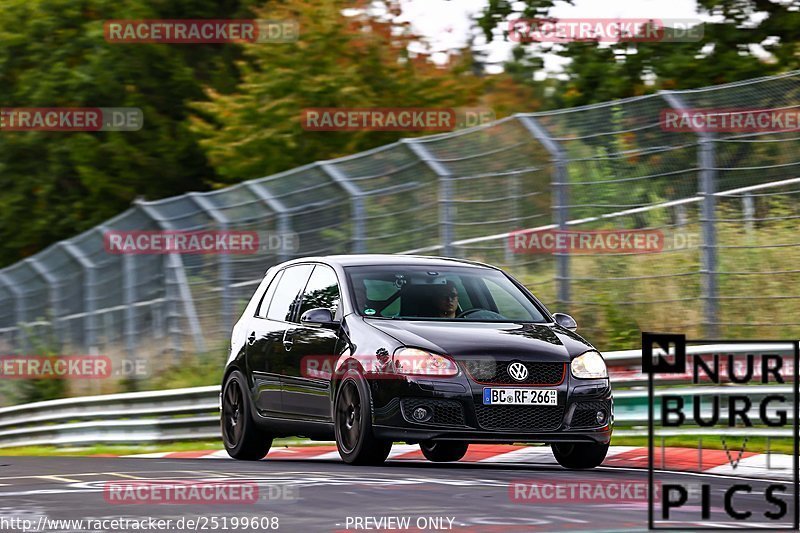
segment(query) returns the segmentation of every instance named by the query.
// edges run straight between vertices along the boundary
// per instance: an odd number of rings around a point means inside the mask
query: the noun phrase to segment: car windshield
[[[358,312],[363,316],[377,318],[428,320],[448,320],[490,322],[547,322],[545,315],[518,287],[501,272],[492,269],[471,267],[383,266],[358,266],[345,269],[351,285]]]

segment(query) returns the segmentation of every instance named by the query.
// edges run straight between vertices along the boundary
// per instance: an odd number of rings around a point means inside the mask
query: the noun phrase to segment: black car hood
[[[592,346],[576,334],[557,325],[551,325],[524,323],[507,323],[449,322],[364,319],[369,325],[394,338],[405,346],[415,347],[452,356],[457,359],[466,359],[482,356],[506,357],[534,360],[545,362],[569,362],[571,358],[592,348]]]

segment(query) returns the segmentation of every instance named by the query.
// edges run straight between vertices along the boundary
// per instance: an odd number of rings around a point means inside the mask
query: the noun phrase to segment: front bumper
[[[524,406],[483,406],[483,389],[487,386],[474,381],[462,372],[459,376],[443,379],[408,377],[390,380],[369,380],[373,407],[373,430],[377,438],[414,443],[427,440],[452,440],[479,443],[556,443],[565,442],[606,444],[610,441],[613,425],[613,399],[608,379],[592,380],[581,380],[568,376],[558,385],[542,387],[557,390],[558,407]],[[421,422],[414,419],[412,411],[421,405],[437,414],[429,419]],[[602,425],[591,421],[598,409],[607,411],[607,419]]]

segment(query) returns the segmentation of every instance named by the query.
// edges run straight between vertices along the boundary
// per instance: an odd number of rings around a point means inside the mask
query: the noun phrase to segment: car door
[[[287,369],[283,377],[283,389],[282,399],[285,412],[304,418],[329,420],[331,415],[330,390],[330,376],[325,374],[331,370],[334,362],[339,338],[337,329],[328,327],[297,324],[287,331],[287,338],[292,342],[288,348]],[[298,321],[304,312],[316,308],[330,309],[335,319],[340,320],[340,287],[334,270],[326,265],[318,264],[314,268],[302,296],[297,314]]]
[[[248,344],[247,355],[254,382],[254,403],[257,409],[263,413],[284,413],[285,409],[282,400],[282,376],[288,369],[288,353],[284,345],[287,329],[293,327],[292,321],[303,289],[313,268],[311,264],[301,264],[288,267],[277,274],[275,279],[268,289],[259,307],[247,340]]]

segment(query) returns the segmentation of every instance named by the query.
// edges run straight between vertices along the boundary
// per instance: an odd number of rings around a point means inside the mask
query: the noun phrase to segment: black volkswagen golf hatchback
[[[417,443],[430,461],[456,461],[463,457],[470,443],[549,443],[556,460],[567,468],[592,468],[602,463],[608,449],[613,421],[611,389],[604,360],[595,348],[574,332],[577,324],[567,314],[551,314],[524,286],[503,271],[488,265],[455,259],[389,255],[353,255],[298,259],[270,268],[232,331],[231,349],[221,389],[221,430],[227,452],[236,459],[255,460],[265,457],[274,438],[292,436],[335,441],[343,461],[354,464],[379,464],[388,457],[393,442]]]

